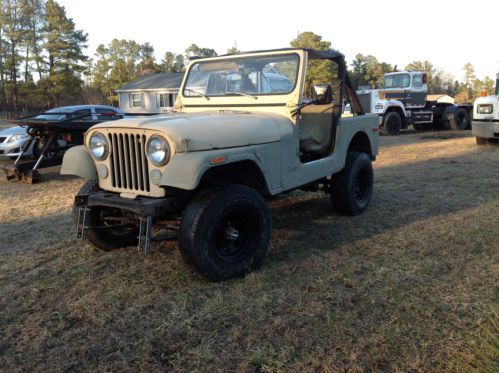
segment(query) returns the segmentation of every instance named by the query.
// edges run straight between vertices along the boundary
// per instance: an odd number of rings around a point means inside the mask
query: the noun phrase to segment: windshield
[[[294,89],[297,78],[299,59],[297,53],[288,55],[243,57],[235,57],[227,59],[201,62],[193,64],[189,72],[184,88],[183,95],[187,97],[212,96],[224,96],[288,94]]]
[[[384,88],[402,88],[409,87],[410,83],[410,78],[409,74],[399,74],[397,75],[391,75],[385,76]]]

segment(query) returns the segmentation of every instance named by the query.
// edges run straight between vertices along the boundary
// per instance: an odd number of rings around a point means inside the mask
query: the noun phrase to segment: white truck
[[[365,90],[356,91],[364,111],[368,113],[377,113],[380,117],[380,129],[384,134],[397,135],[401,129],[406,129],[410,124],[417,130],[426,130],[435,128],[461,130],[469,129],[472,110],[472,104],[454,104],[453,98],[443,95],[428,95],[427,76],[425,72],[415,71],[402,71],[385,74],[383,89]]]
[[[472,126],[472,133],[476,138],[477,145],[484,145],[488,142],[499,142],[499,73],[497,73],[496,82],[495,95],[491,95],[483,97],[479,97],[474,103]]]

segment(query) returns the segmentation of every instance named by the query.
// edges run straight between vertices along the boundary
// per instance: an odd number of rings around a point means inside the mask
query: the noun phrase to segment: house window
[[[130,96],[130,103],[132,108],[142,108],[143,106],[143,94],[141,93],[131,93]]]
[[[175,99],[174,94],[165,93],[162,93],[158,94],[158,100],[159,106],[160,108],[173,107],[175,102]]]

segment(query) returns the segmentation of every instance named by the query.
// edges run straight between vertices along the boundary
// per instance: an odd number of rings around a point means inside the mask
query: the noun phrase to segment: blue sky
[[[89,48],[87,52],[92,56],[97,46],[102,43],[106,44],[114,38],[132,39],[141,43],[150,42],[154,47],[159,61],[167,50],[181,54],[192,42],[201,47],[213,48],[219,53],[223,53],[237,42],[238,49],[249,50],[287,47],[300,31],[312,31],[332,42],[332,46],[346,55],[349,61],[358,53],[375,55],[380,61],[385,61],[402,68],[411,61],[428,59],[437,67],[449,72],[457,79],[462,79],[463,73],[462,68],[467,61],[472,63],[479,78],[486,76],[494,77],[499,70],[499,51],[497,45],[499,2],[491,0],[479,0],[474,2],[425,0],[413,1],[391,1],[387,2],[363,0],[323,1],[223,1],[107,0],[58,0],[79,28],[89,33]]]

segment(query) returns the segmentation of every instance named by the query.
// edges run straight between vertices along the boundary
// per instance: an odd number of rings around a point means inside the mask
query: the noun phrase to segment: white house
[[[156,73],[142,76],[135,80],[116,90],[119,100],[119,108],[128,113],[133,113],[154,114],[168,112],[174,105],[183,77],[184,73]]]

